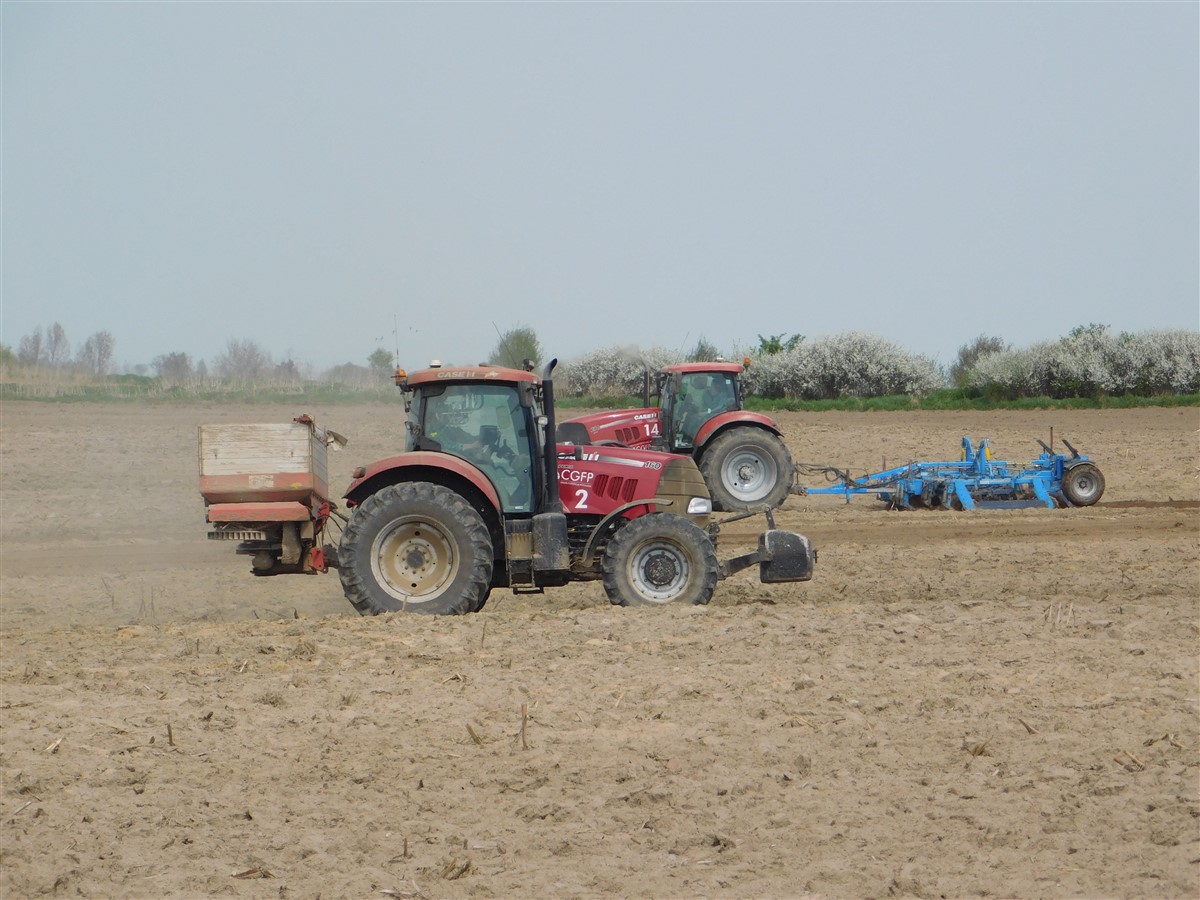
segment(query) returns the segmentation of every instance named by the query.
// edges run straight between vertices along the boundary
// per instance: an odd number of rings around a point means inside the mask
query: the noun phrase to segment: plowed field
[[[1098,462],[1108,483],[1102,503],[1089,509],[894,512],[871,499],[790,498],[777,524],[810,535],[820,552],[811,584],[759,586],[750,570],[722,583],[708,608],[611,608],[599,584],[581,584],[531,597],[494,592],[483,612],[463,618],[358,617],[342,596],[336,575],[256,578],[230,545],[208,541],[197,484],[196,427],[205,422],[285,421],[304,411],[351,439],[331,460],[333,485],[346,485],[351,468],[397,450],[401,416],[398,403],[334,408],[11,404],[3,408],[0,499],[0,896],[124,897],[846,897],[851,896],[1200,897],[1200,413],[1196,409],[1074,412],[786,414],[780,418],[795,460],[867,471],[916,459],[956,459],[962,435],[989,439],[1000,458],[1029,459],[1052,429]],[[721,556],[752,546],[761,521],[726,526]]]

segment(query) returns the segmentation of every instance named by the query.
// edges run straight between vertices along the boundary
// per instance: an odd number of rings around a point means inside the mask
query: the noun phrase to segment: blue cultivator
[[[824,475],[832,484],[826,487],[799,488],[799,492],[811,495],[843,495],[848,503],[853,495],[873,494],[894,508],[950,508],[954,509],[1091,506],[1103,495],[1105,481],[1099,469],[1064,440],[1071,456],[1053,452],[1043,441],[1038,441],[1044,452],[1029,463],[1011,463],[992,459],[989,443],[985,438],[976,449],[968,437],[962,439],[962,459],[957,462],[912,462],[899,467],[857,478],[837,468],[800,464],[796,466],[798,476]]]

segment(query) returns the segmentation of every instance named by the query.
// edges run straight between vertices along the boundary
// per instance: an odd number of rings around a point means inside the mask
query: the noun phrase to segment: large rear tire
[[[1090,463],[1082,463],[1067,470],[1064,474],[1062,484],[1062,493],[1073,506],[1088,506],[1093,505],[1100,500],[1105,488],[1105,480],[1099,469]]]
[[[764,505],[777,508],[785,501],[790,492],[794,469],[790,453],[780,438],[769,431],[757,428],[739,427],[721,434],[706,449],[698,462],[717,510],[733,512],[756,509]]]
[[[666,513],[655,513],[640,517],[620,528],[609,543],[602,564],[604,589],[613,605],[660,605],[671,603],[703,605],[708,603],[715,589],[718,565],[713,541],[695,524],[682,516]]]
[[[493,569],[493,551],[488,532],[479,514],[457,493],[445,487],[426,483],[405,483],[382,488],[357,507],[343,533],[338,552],[339,574],[347,600],[364,616],[397,611],[445,615],[475,612],[482,608],[489,592]]]

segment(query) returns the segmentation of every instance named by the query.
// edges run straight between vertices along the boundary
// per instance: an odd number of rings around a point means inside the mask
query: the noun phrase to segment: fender
[[[366,467],[364,473],[352,481],[344,495],[350,506],[357,505],[382,486],[406,480],[405,473],[417,468],[438,469],[466,480],[483,494],[496,510],[501,508],[500,498],[493,484],[480,470],[466,461],[446,453],[426,451],[412,451],[378,460]]]
[[[732,410],[717,415],[709,419],[698,431],[695,437],[694,445],[697,450],[703,450],[712,439],[721,431],[733,426],[744,425],[760,428],[773,434],[778,437],[783,436],[773,420],[768,416],[744,410]]]

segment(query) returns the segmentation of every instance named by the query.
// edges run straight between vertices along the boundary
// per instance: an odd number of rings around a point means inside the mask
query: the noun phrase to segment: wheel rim
[[[691,575],[691,566],[687,554],[677,545],[671,542],[659,540],[646,543],[639,548],[630,560],[630,579],[640,595],[650,603],[669,603],[681,594],[689,582]]]
[[[741,449],[733,452],[727,457],[721,471],[724,486],[732,496],[743,502],[750,502],[765,498],[770,492],[778,478],[778,471],[773,459],[749,449]]]
[[[371,549],[371,567],[378,583],[388,594],[410,605],[423,603],[438,597],[454,579],[461,563],[454,539],[435,522],[419,517],[404,517],[396,520],[376,536]]]
[[[1076,472],[1072,482],[1073,492],[1079,500],[1085,502],[1091,500],[1098,494],[1099,483],[1093,473],[1084,469]]]

